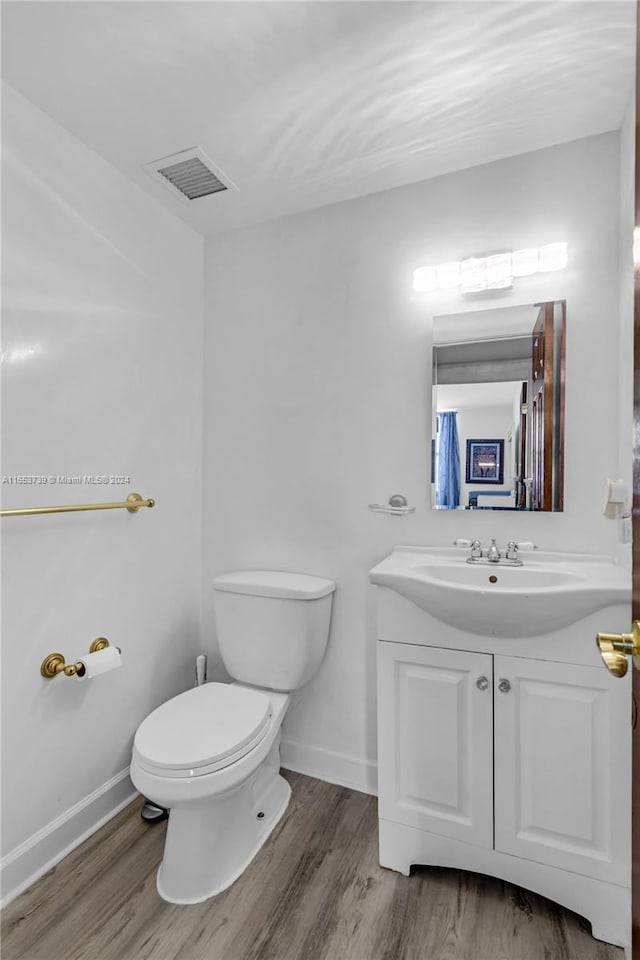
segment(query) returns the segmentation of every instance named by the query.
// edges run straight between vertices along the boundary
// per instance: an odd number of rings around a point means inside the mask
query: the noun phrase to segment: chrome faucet
[[[501,558],[501,554],[496,544],[496,540],[492,538],[491,544],[486,553],[486,557],[489,562],[495,563],[499,562]]]
[[[505,552],[502,554],[496,544],[496,540],[492,538],[491,544],[487,550],[483,552],[480,540],[476,539],[470,542],[471,552],[467,558],[466,562],[470,564],[485,562],[491,564],[496,564],[502,561],[512,566],[522,566],[523,563],[519,556],[519,544],[513,540],[508,542]],[[523,545],[531,548],[536,549],[535,545],[531,543],[523,544]],[[465,542],[469,545],[469,540]]]

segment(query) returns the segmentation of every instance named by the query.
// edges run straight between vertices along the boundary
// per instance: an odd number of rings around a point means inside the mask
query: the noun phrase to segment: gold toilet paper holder
[[[85,668],[81,661],[74,663],[66,664],[64,655],[55,652],[48,655],[42,662],[40,668],[41,675],[46,679],[52,679],[62,672],[66,676],[70,677],[76,675],[83,676],[85,672]],[[109,640],[103,637],[99,637],[92,642],[89,649],[89,653],[95,653],[109,647]]]

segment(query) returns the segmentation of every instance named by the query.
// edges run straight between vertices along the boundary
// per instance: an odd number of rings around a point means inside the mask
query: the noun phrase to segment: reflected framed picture
[[[502,484],[504,476],[504,439],[467,439],[466,444],[466,483],[481,484]]]

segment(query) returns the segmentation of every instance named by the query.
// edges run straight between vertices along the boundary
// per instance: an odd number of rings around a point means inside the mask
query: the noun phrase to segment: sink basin
[[[606,557],[584,554],[539,553],[523,554],[523,567],[509,566],[504,562],[467,564],[465,552],[443,548],[396,547],[393,553],[370,571],[370,582],[392,589],[441,621],[466,632],[504,638],[528,637],[553,632],[610,605],[631,602],[631,574]]]
[[[464,565],[456,564],[416,564],[413,570],[414,575],[430,580],[438,580],[445,584],[456,584],[462,587],[483,587],[494,592],[502,590],[515,590],[548,588],[586,582],[584,574],[563,569],[552,570],[542,569],[538,566],[524,567],[512,567],[500,564],[491,565],[483,563],[469,565],[465,561]]]

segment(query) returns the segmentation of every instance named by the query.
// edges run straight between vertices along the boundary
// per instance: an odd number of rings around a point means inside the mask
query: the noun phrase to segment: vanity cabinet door
[[[381,818],[423,829],[430,832],[491,848],[493,840],[492,655],[397,643],[378,642],[379,813]]]
[[[630,794],[630,694],[627,679],[619,680],[601,668],[500,656],[495,656],[495,847],[498,851],[541,862],[591,877],[629,885],[628,839],[630,827],[628,798]]]

